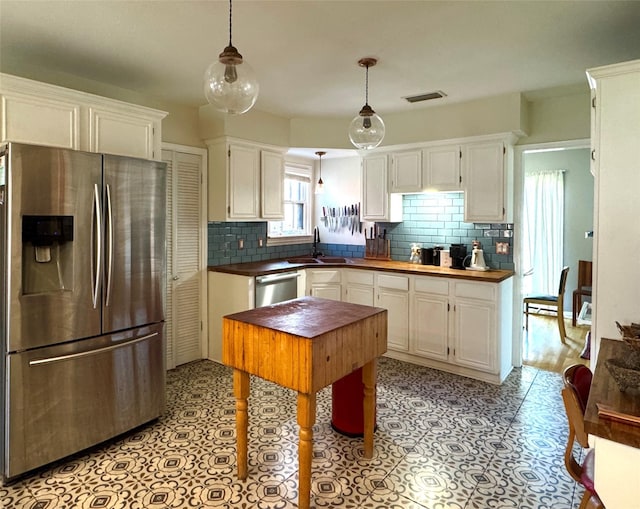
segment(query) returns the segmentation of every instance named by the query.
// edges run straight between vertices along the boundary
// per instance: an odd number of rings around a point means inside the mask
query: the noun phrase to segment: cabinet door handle
[[[595,149],[591,151],[591,157],[592,161],[595,161]]]

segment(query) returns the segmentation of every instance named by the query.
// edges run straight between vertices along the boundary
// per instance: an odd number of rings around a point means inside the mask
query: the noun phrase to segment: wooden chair
[[[576,327],[576,318],[582,306],[583,298],[587,296],[590,297],[592,294],[592,261],[578,260],[578,269],[577,288],[573,291],[572,312],[572,325]]]
[[[536,315],[539,314],[539,307],[534,311],[530,310],[530,305],[534,304],[540,306],[555,307],[557,318],[558,326],[561,342],[565,344],[566,331],[565,329],[563,303],[569,267],[565,266],[562,270],[560,278],[559,289],[557,295],[534,295],[526,296],[524,299],[525,329],[528,330],[528,322],[530,314]]]
[[[563,383],[562,396],[567,416],[569,427],[569,434],[564,456],[565,465],[569,474],[574,480],[582,485],[585,489],[579,508],[605,509],[595,490],[593,480],[593,450],[589,449],[586,454],[581,464],[574,457],[574,445],[576,441],[584,449],[588,449],[588,436],[584,428],[584,416],[592,379],[592,374],[589,368],[581,364],[576,364],[566,368],[563,373]]]

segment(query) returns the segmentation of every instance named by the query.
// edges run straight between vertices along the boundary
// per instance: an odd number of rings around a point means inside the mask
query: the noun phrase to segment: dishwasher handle
[[[286,273],[283,273],[259,276],[256,277],[256,282],[259,284],[266,284],[283,281],[294,279],[300,277],[300,274],[297,272],[290,272]]]

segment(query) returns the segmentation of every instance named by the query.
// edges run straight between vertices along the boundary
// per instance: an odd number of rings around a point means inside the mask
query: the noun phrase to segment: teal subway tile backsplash
[[[312,243],[304,243],[292,245],[267,246],[266,234],[267,228],[267,222],[209,222],[208,227],[208,265],[213,266],[229,264],[262,261],[309,255],[312,251]],[[364,256],[364,246],[319,243],[318,250],[328,256],[338,256],[360,258]],[[242,240],[242,248],[239,247]]]
[[[464,197],[462,192],[447,193],[413,194],[403,196],[403,208],[404,214],[402,223],[385,223],[381,228],[387,228],[387,236],[390,240],[392,260],[408,261],[410,256],[410,247],[412,243],[421,243],[423,247],[443,246],[446,250],[453,243],[466,244],[470,254],[473,240],[479,240],[482,244],[486,262],[491,268],[514,270],[512,251],[513,245],[513,224],[472,224],[463,222],[464,206]],[[504,242],[509,244],[509,255],[496,254],[495,242]]]
[[[467,251],[471,253],[472,241],[477,239],[482,243],[485,259],[490,268],[513,270],[513,224],[463,223],[464,196],[461,192],[447,193],[413,194],[403,196],[403,223],[380,223],[381,230],[386,228],[391,248],[391,259],[398,261],[409,261],[411,243],[421,243],[423,247],[443,246],[446,250],[453,243],[467,244]],[[210,222],[208,226],[208,262],[209,266],[269,260],[308,255],[312,252],[312,243],[278,246],[266,246],[267,222]],[[359,258],[364,257],[364,245],[320,243],[318,250],[326,255]],[[503,242],[509,244],[509,255],[496,254],[495,242]],[[240,239],[244,245],[240,249]]]

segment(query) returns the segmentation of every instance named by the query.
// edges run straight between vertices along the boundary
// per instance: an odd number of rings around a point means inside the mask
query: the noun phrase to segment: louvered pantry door
[[[167,182],[167,218],[167,244],[167,324],[167,369],[184,363],[203,358],[201,315],[202,276],[204,268],[202,264],[201,240],[203,219],[201,201],[202,195],[201,174],[204,168],[203,156],[197,154],[187,153],[176,150],[163,150],[163,161],[167,162],[168,177]]]

